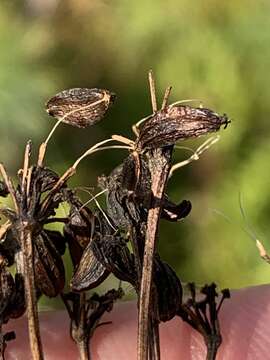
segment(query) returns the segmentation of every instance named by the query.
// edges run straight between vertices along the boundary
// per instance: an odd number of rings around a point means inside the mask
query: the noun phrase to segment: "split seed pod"
[[[96,257],[92,249],[93,238],[102,234],[110,233],[111,229],[107,225],[102,215],[98,216],[94,216],[86,207],[80,211],[76,211],[76,207],[71,209],[70,223],[66,224],[64,232],[68,239],[70,251],[72,255],[74,266],[76,266],[75,271],[71,280],[70,285],[73,291],[79,292],[94,288],[103,282],[108,277],[110,273],[100,261]]]
[[[189,106],[168,106],[168,107],[155,113],[154,115],[144,122],[140,129],[140,133],[137,139],[136,144],[138,151],[142,151],[175,144],[178,140],[182,140],[193,137],[198,137],[205,134],[218,131],[223,124],[226,127],[229,122],[228,117],[224,114],[222,116],[207,108],[193,108]]]
[[[83,88],[74,88],[72,89],[65,90],[57,94],[48,101],[46,105],[46,112],[57,119],[62,119],[63,122],[76,127],[85,128],[96,123],[102,119],[115,98],[116,95],[107,90],[94,88],[93,89]]]

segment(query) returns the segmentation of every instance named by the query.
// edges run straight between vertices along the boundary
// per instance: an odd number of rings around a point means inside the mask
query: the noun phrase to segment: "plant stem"
[[[150,323],[149,336],[149,340],[148,344],[149,348],[149,359],[154,360],[160,360],[160,347],[159,330],[159,326],[158,321],[155,320],[153,316],[152,315]]]
[[[4,336],[2,326],[2,318],[0,321],[0,360],[4,360],[5,359],[4,357],[5,345],[4,340]]]
[[[151,205],[148,213],[146,235],[144,251],[143,266],[142,276],[140,285],[138,333],[137,356],[138,360],[147,360],[148,356],[148,335],[150,323],[151,309],[152,304],[150,304],[152,289],[153,265],[153,260],[156,246],[159,223],[160,215],[162,204],[163,196],[167,181],[170,169],[171,157],[171,150],[155,149],[149,156],[149,165],[152,181],[151,189],[152,195]],[[154,304],[155,299],[152,296]]]
[[[87,331],[86,326],[87,328],[86,319],[86,295],[83,291],[80,295],[80,309],[79,330],[79,334],[83,335],[78,337],[82,338],[77,342],[77,344],[81,360],[90,360],[90,354],[88,342],[89,342],[89,336],[87,335]]]
[[[88,342],[84,340],[82,341],[77,343],[78,351],[79,349],[80,360],[89,360],[91,359],[89,349]]]
[[[20,225],[20,232],[21,244],[23,256],[23,270],[24,274],[25,296],[27,311],[28,325],[30,344],[32,355],[33,360],[43,360],[43,355],[41,339],[40,334],[38,313],[37,306],[37,302],[35,286],[34,271],[33,255],[32,238],[31,230],[29,229],[29,225],[27,221],[22,221]]]
[[[207,348],[207,353],[206,360],[215,360],[216,358],[217,353],[219,345],[220,345],[220,340],[218,341],[209,339],[207,343],[206,342]]]

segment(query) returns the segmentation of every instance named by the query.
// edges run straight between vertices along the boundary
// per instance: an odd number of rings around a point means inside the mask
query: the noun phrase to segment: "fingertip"
[[[254,360],[269,359],[270,331],[270,286],[266,285],[233,291],[231,299],[224,302],[220,312],[220,324],[223,341],[218,353],[218,359],[223,360],[233,359],[242,360],[250,359]],[[135,302],[116,303],[112,312],[106,313],[101,322],[110,322],[97,328],[91,341],[91,353],[94,360],[116,360],[136,359],[137,310]],[[179,318],[175,318],[169,322],[160,325],[161,359],[172,360],[182,358],[186,360],[194,359],[199,360],[205,359],[206,349],[202,336]],[[79,358],[76,346],[69,336],[69,320],[65,311],[40,313],[41,333],[45,356],[45,360],[66,359],[72,360]],[[10,323],[5,327],[5,331],[12,330],[16,326],[17,339],[8,343],[6,359],[31,359],[29,348],[26,319],[24,317]]]

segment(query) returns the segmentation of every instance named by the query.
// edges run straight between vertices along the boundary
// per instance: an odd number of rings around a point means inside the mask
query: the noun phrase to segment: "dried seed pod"
[[[72,195],[72,198],[68,198],[71,205],[70,212],[68,217],[68,221],[64,227],[64,235],[67,240],[72,261],[74,266],[77,266],[82,256],[84,250],[88,244],[92,236],[95,225],[95,218],[93,214],[89,208],[83,206],[82,202],[78,199]]]
[[[178,312],[180,306],[182,302],[182,288],[181,283],[173,269],[167,264],[159,259],[155,259],[154,266],[154,273],[153,280],[157,290],[158,308],[159,321],[168,321],[174,317]]]
[[[142,204],[145,208],[149,208],[151,197],[151,175],[149,169],[149,162],[147,158],[142,154],[138,157],[136,153],[132,153],[129,157],[124,160],[122,173],[121,186],[126,189],[133,192],[134,200],[138,203]]]
[[[48,101],[46,105],[46,112],[57,119],[62,119],[63,122],[76,127],[83,128],[94,124],[102,119],[109,107],[113,102],[116,95],[107,90],[94,88],[93,89],[83,88],[74,88],[72,89],[65,90],[57,94]]]
[[[21,274],[16,273],[15,275],[14,282],[15,286],[8,305],[4,313],[4,322],[7,322],[10,318],[14,319],[19,317],[23,315],[26,309],[25,298],[24,286],[24,282],[23,278]]]
[[[145,220],[147,215],[140,203],[136,201],[135,197],[141,198],[138,191],[132,192],[136,189],[133,188],[134,184],[134,176],[131,175],[134,173],[132,156],[129,156],[123,163],[115,168],[108,177],[103,176],[98,178],[98,184],[102,189],[107,188],[106,197],[107,211],[110,218],[116,227],[125,229],[131,225],[141,222],[143,217]]]
[[[39,172],[39,179],[41,187],[40,190],[42,193],[47,191],[51,190],[56,183],[58,181],[59,177],[57,173],[50,169],[45,167],[46,168],[37,167],[36,170],[37,171]]]
[[[10,301],[13,292],[15,287],[13,278],[12,276],[6,268],[6,267],[3,263],[1,264],[0,265],[0,318],[3,319],[4,315],[4,313]],[[0,260],[5,261],[1,256]]]
[[[6,197],[9,193],[9,192],[6,185],[3,181],[0,180],[0,197]]]
[[[58,252],[52,241],[46,232],[42,231],[40,235],[36,236],[33,242],[34,248],[34,262],[35,278],[36,284],[39,290],[45,295],[51,297],[55,297],[63,290],[65,282],[65,272],[63,262],[61,256]]]
[[[65,252],[66,248],[66,239],[60,232],[55,230],[51,230],[45,229],[44,231],[46,234],[50,239],[59,254],[59,255],[63,256]]]
[[[97,258],[93,252],[90,242],[85,249],[81,258],[78,266],[71,280],[70,285],[72,290],[77,292],[86,290],[97,287],[99,285],[109,276],[110,272],[106,268]]]
[[[14,263],[14,259],[15,255],[20,249],[20,247],[17,240],[14,236],[13,231],[9,229],[6,233],[4,237],[0,240],[0,253],[5,259],[7,266],[12,266]]]
[[[112,273],[120,280],[128,282],[138,289],[138,285],[137,274],[135,266],[134,255],[130,253],[130,251],[125,240],[121,236],[117,235],[108,235],[104,236],[100,236],[95,238],[91,245],[93,250],[93,253],[100,262],[105,266],[108,271]]]
[[[157,112],[154,115],[144,122],[140,129],[139,135],[136,141],[136,147],[139,152],[146,150],[162,147],[175,144],[179,140],[187,139],[193,137],[198,137],[205,134],[218,131],[222,125],[226,126],[230,122],[225,114],[222,116],[207,108],[193,108],[189,106],[169,106],[164,109]]]
[[[83,291],[89,289],[94,288],[103,282],[108,277],[110,273],[102,263],[97,258],[93,252],[92,247],[93,237],[100,236],[101,232],[103,234],[110,233],[111,229],[108,227],[102,214],[93,215],[89,209],[85,207],[82,209],[78,208],[79,202],[73,201],[73,206],[71,210],[70,222],[66,224],[64,232],[68,239],[70,251],[74,266],[77,266],[70,284],[73,291]]]

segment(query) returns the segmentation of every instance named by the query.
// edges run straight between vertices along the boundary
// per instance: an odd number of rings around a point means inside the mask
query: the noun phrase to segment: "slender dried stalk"
[[[149,359],[154,360],[160,360],[160,348],[159,329],[159,325],[157,321],[152,317],[150,322],[149,337],[153,341],[149,341]]]
[[[155,83],[154,79],[153,72],[154,71],[150,70],[148,76],[149,81],[150,89],[151,100],[153,113],[155,113],[157,110],[157,101],[156,96]]]
[[[4,356],[5,345],[4,342],[4,336],[2,326],[2,320],[0,320],[0,360],[4,360],[5,359]]]
[[[172,86],[170,86],[166,88],[162,104],[161,109],[165,109],[168,105],[168,102],[171,91],[172,90]]]
[[[77,343],[77,347],[79,352],[80,360],[89,360],[91,359],[89,349],[88,343],[85,342],[87,341],[83,341],[79,343]]]
[[[137,356],[138,360],[147,360],[150,353],[150,358],[156,359],[160,359],[159,331],[158,324],[155,320],[156,306],[156,298],[155,293],[152,288],[153,270],[153,262],[157,239],[161,209],[163,197],[169,174],[171,165],[171,150],[159,150],[153,151],[150,157],[150,168],[152,184],[151,187],[152,196],[151,205],[148,213],[146,234],[144,250],[142,275],[140,285],[139,308],[137,347]],[[150,88],[152,107],[153,113],[157,112],[157,104],[155,87],[155,83],[152,70],[150,70],[148,79]],[[167,104],[171,89],[169,86],[165,92],[162,106],[165,107]]]
[[[80,341],[77,341],[77,346],[79,351],[80,357],[81,360],[90,360],[90,353],[88,344],[89,338],[86,333],[86,308],[85,304],[86,300],[86,295],[84,292],[80,294],[80,319],[79,324],[80,322],[81,331],[84,335]]]
[[[139,313],[138,336],[138,360],[147,360],[148,354],[148,331],[150,324],[150,308],[153,304],[150,307],[150,303],[152,288],[153,266],[153,259],[155,251],[158,232],[159,222],[163,196],[167,181],[170,169],[170,158],[171,152],[162,155],[162,150],[156,149],[153,153],[151,159],[152,165],[150,169],[152,177],[152,184],[151,188],[152,194],[152,202],[148,213],[145,245],[143,262],[143,266],[139,302]],[[152,297],[153,301],[154,303],[154,297]]]
[[[22,222],[20,228],[20,236],[24,262],[23,266],[24,276],[25,294],[27,310],[28,326],[30,342],[33,360],[43,360],[43,355],[42,346],[39,327],[39,322],[37,306],[37,300],[36,295],[34,274],[33,257],[32,237],[28,222]]]
[[[220,345],[221,342],[220,339],[212,340],[210,338],[206,344],[207,346],[207,351],[206,360],[215,360],[217,355],[218,349]]]
[[[23,260],[22,269],[24,279],[25,291],[25,296],[27,311],[29,335],[32,355],[34,360],[42,360],[43,356],[41,340],[40,336],[36,294],[34,276],[33,255],[31,225],[26,221],[21,219],[17,225],[17,230],[19,234]],[[12,182],[6,172],[4,166],[0,163],[0,172],[6,184],[13,201],[15,210],[18,216],[21,215],[21,210],[18,203],[15,190]],[[23,172],[23,186],[29,187],[31,179],[31,171],[29,171],[27,176],[27,170],[31,148],[30,142],[27,143],[25,154]]]

